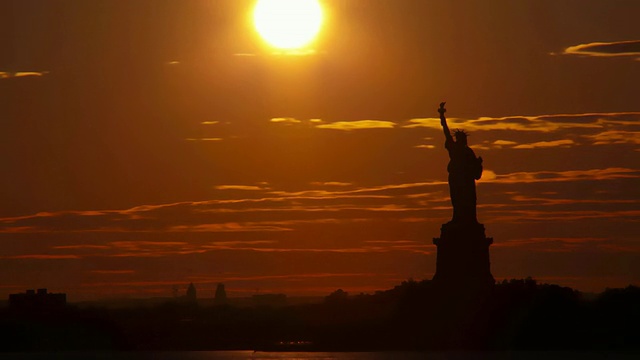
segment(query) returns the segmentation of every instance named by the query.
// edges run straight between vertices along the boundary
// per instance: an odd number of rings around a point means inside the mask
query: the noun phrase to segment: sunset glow
[[[489,264],[495,280],[532,278],[590,293],[640,283],[640,36],[636,24],[640,1],[558,0],[485,1],[367,0],[223,0],[167,1],[7,0],[0,26],[6,46],[0,53],[0,228],[0,301],[15,293],[41,288],[67,293],[69,302],[118,297],[173,297],[175,286],[182,296],[192,282],[201,298],[214,298],[218,283],[224,283],[230,298],[265,293],[325,297],[339,288],[353,295],[392,288],[408,278],[430,280],[436,271],[437,249],[433,241],[452,217],[448,167],[449,157],[437,104],[446,101],[448,127],[469,132],[468,147],[484,159],[482,176],[476,183],[478,220],[492,239]],[[595,27],[599,19],[616,19]]]
[[[315,0],[259,0],[254,10],[254,22],[256,29],[262,38],[267,41],[271,45],[281,49],[297,49],[305,46],[315,38],[320,30],[323,19],[323,14],[321,6],[319,2]]]

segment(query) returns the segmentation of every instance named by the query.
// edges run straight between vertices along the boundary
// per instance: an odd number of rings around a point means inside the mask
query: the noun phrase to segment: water
[[[263,360],[273,359],[278,360],[423,360],[554,360],[568,360],[572,359],[585,360],[635,360],[640,358],[640,352],[533,352],[265,352],[243,351],[180,351],[178,352],[70,352],[48,353],[20,353],[0,354],[1,359],[19,360],[64,359],[78,360],[82,359],[109,360],[115,359],[134,360]]]

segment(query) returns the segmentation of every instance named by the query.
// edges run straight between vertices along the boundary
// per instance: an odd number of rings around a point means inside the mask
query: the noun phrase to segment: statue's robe
[[[448,151],[450,159],[447,169],[449,173],[448,180],[450,191],[451,200],[453,207],[453,222],[477,222],[476,211],[476,199],[475,181],[481,177],[482,171],[482,164],[470,147],[458,143],[452,140],[445,141],[445,147]]]

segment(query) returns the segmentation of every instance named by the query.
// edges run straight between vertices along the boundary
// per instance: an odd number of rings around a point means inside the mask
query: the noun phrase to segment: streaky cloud
[[[569,147],[577,144],[573,140],[567,139],[565,140],[544,141],[527,144],[522,144],[514,146],[513,145],[513,149],[529,149],[542,148],[565,147]]]
[[[259,186],[245,185],[219,185],[214,187],[216,188],[214,189],[221,190],[239,190],[250,191],[254,191],[269,190]]]
[[[90,273],[98,274],[103,275],[122,275],[133,274],[137,271],[133,270],[91,270]]]
[[[577,199],[533,197],[529,196],[521,195],[514,195],[510,198],[516,202],[524,202],[537,205],[535,206],[551,206],[571,204],[640,204],[640,200],[630,199]]]
[[[514,141],[504,140],[497,140],[492,143],[495,145],[504,146],[513,145],[517,145],[518,143]]]
[[[0,79],[18,78],[27,77],[41,77],[50,73],[49,71],[20,71],[16,72],[0,71]]]
[[[209,138],[185,138],[186,141],[204,141],[208,142],[221,141],[223,140],[223,138],[215,137],[211,137]]]
[[[636,125],[640,119],[640,112],[614,112],[610,113],[555,114],[549,115],[521,116],[491,117],[467,118],[448,118],[451,128],[462,128],[469,131],[485,131],[502,130],[532,132],[552,132],[565,129],[602,129],[612,125],[626,125],[631,126]],[[407,121],[403,128],[427,128],[441,130],[440,120],[436,118],[415,118]],[[508,145],[499,143],[494,145]]]
[[[611,130],[607,131],[604,131],[596,134],[586,135],[582,137],[593,141],[592,145],[601,145],[624,144],[631,144],[640,145],[640,131]]]
[[[433,180],[413,183],[401,183],[352,188],[340,188],[343,184],[334,189],[305,190],[292,192],[269,189],[265,194],[261,194],[262,187],[250,187],[248,193],[235,199],[195,201],[150,205],[142,205],[120,210],[102,210],[41,212],[34,215],[0,218],[0,233],[26,234],[31,233],[110,233],[115,234],[206,233],[268,233],[297,231],[312,224],[347,224],[356,222],[375,221],[385,217],[391,221],[401,221],[397,218],[415,219],[420,218],[419,211],[433,211],[432,216],[439,216],[439,211],[448,209],[448,198],[442,195],[446,181]],[[480,186],[492,184],[520,184],[566,182],[603,181],[640,178],[640,170],[621,167],[598,169],[551,171],[525,171],[500,174],[491,169],[486,169],[481,179]],[[540,196],[515,194],[511,196],[505,192],[500,199],[514,206],[524,206],[586,204],[634,204],[633,202],[621,201],[572,200],[544,199]],[[103,244],[90,245],[58,244],[58,250],[99,251],[107,250]],[[484,203],[480,206],[489,209],[510,208],[504,204],[490,204]],[[246,190],[243,185],[220,185],[231,186],[228,190]],[[246,221],[248,216],[235,214],[252,214],[256,221]],[[496,219],[510,214],[490,213]],[[170,245],[164,242],[157,245],[150,243],[146,245],[160,247]],[[257,190],[259,197],[250,198]],[[598,214],[594,217],[607,216]]]
[[[292,229],[280,226],[271,225],[271,223],[266,224],[256,223],[249,223],[229,222],[227,223],[215,223],[191,225],[177,225],[169,227],[166,231],[171,232],[261,232],[284,231],[292,231]]]
[[[347,131],[367,129],[393,129],[396,125],[395,123],[390,121],[372,120],[358,120],[356,121],[344,121],[322,124],[316,126],[316,128],[325,129],[329,129]]]
[[[636,222],[640,214],[640,210],[606,211],[593,211],[589,210],[579,211],[553,211],[523,210],[513,210],[503,213],[494,213],[490,211],[485,212],[485,218],[487,222],[496,223],[509,223],[546,222],[550,223],[555,222],[565,222],[569,221],[605,219],[623,222]]]
[[[49,260],[80,259],[82,256],[71,254],[26,254],[24,255],[0,256],[1,259],[28,259],[45,260]]]
[[[79,244],[75,245],[64,245],[54,246],[51,248],[56,249],[109,249],[110,247],[106,245],[102,245],[82,244]]]
[[[514,183],[554,182],[578,181],[589,180],[602,180],[625,179],[640,178],[640,170],[624,168],[607,168],[605,169],[573,170],[561,171],[544,171],[522,172],[517,172],[505,174],[496,174],[494,179],[488,179],[483,181],[487,182]]]
[[[354,184],[347,182],[330,181],[326,182],[314,182],[310,183],[311,185],[316,186],[323,186],[340,187],[351,186]]]
[[[297,124],[302,122],[303,121],[294,118],[288,117],[281,117],[279,118],[274,118],[270,119],[270,122],[275,123],[293,124]]]
[[[595,251],[602,252],[619,252],[632,253],[640,251],[640,246],[629,246],[622,244],[615,243],[611,238],[595,237],[531,237],[533,238],[517,239],[494,243],[497,248],[523,248],[527,251],[540,252],[590,252]]]
[[[495,246],[500,247],[506,247],[521,246],[531,244],[545,243],[554,242],[572,244],[580,244],[597,242],[610,241],[606,238],[592,237],[551,237],[545,238],[535,237],[537,238],[517,239],[501,242],[496,243]]]
[[[633,56],[640,56],[640,40],[630,40],[628,41],[602,42],[595,42],[576,45],[568,47],[563,51],[562,55],[577,55],[595,57],[610,57]]]

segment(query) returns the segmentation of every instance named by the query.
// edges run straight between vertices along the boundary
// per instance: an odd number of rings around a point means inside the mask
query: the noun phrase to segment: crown
[[[457,129],[456,128],[453,135],[456,137],[462,137],[460,136],[467,137],[470,135],[468,133],[463,130]]]

